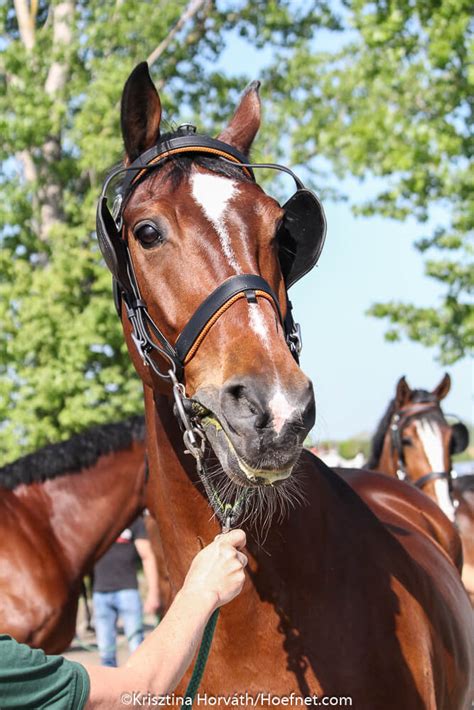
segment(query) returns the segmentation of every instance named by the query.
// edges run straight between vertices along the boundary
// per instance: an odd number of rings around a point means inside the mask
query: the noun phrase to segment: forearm
[[[246,539],[243,530],[234,530],[225,535],[218,535],[213,542],[198,553],[191,564],[182,589],[178,594],[163,620],[134,653],[123,667],[116,669],[93,666],[86,667],[90,678],[90,694],[86,710],[123,710],[123,698],[135,693],[143,695],[149,693],[153,696],[166,696],[173,692],[187,669],[198,647],[206,624],[215,609],[229,602],[239,594],[244,584],[247,556],[238,550],[244,547]]]
[[[125,667],[140,674],[151,692],[157,694],[166,694],[172,692],[186,671],[199,645],[205,626],[215,607],[216,599],[210,594],[207,599],[199,598],[182,589],[177,595],[172,605],[162,621],[154,632],[150,634],[130,658]]]
[[[185,590],[180,590],[163,620],[130,657],[125,665],[118,669],[112,669],[91,666],[87,668],[91,681],[91,692],[87,709],[92,710],[123,708],[119,698],[123,692],[139,692],[162,696],[169,694],[175,689],[188,667],[199,645],[205,626],[216,606],[217,600],[213,594],[198,598]]]

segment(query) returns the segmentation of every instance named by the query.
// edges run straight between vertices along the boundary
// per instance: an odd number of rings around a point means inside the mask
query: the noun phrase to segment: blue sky
[[[404,300],[420,305],[435,305],[440,302],[440,289],[434,281],[424,276],[422,256],[413,247],[414,241],[429,232],[430,224],[419,225],[413,219],[402,223],[376,217],[354,217],[348,203],[325,201],[328,224],[326,244],[318,267],[290,291],[296,318],[302,325],[304,344],[302,366],[315,385],[317,408],[317,422],[311,436],[316,441],[327,438],[342,438],[365,432],[373,432],[394,392],[397,379],[404,374],[412,388],[434,389],[447,370],[452,378],[452,389],[444,404],[444,412],[454,413],[468,421],[473,422],[473,363],[466,360],[449,367],[442,366],[435,361],[435,352],[407,340],[397,343],[390,343],[384,340],[385,323],[364,314],[373,301]],[[255,51],[238,38],[232,36],[219,65],[225,72],[246,72],[252,80],[259,78],[259,70],[269,56],[268,51]],[[344,181],[343,190],[361,201],[373,194],[374,183],[361,184],[349,179]],[[323,37],[319,49],[328,41]]]

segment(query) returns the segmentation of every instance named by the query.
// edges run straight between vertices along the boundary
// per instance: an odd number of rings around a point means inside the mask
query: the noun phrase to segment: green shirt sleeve
[[[47,655],[42,651],[17,642],[8,635],[0,635],[0,710],[20,709],[25,710],[39,710],[44,708],[50,710],[83,710],[88,699],[90,686],[89,677],[84,667],[78,663],[67,660],[61,656]]]

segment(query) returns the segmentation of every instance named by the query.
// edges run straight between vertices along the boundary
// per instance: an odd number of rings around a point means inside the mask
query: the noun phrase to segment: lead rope
[[[182,710],[186,707],[192,707],[196,693],[198,689],[203,676],[211,648],[212,642],[220,611],[218,607],[212,614],[207,623],[204,630],[200,646],[191,677],[183,697],[183,702],[180,709]],[[224,534],[230,531],[231,527],[231,519],[230,516],[222,527],[222,533]]]
[[[192,675],[183,698],[183,702],[181,706],[182,710],[186,707],[192,707],[194,699],[202,678],[210,651],[214,633],[218,618],[220,609],[216,609],[211,616],[206,625]]]
[[[168,374],[173,385],[173,394],[175,402],[175,413],[181,424],[183,431],[183,439],[185,446],[185,453],[191,454],[195,458],[197,471],[212,508],[222,527],[222,534],[229,532],[236,523],[241,514],[245,498],[243,493],[233,505],[223,503],[207,478],[203,464],[206,440],[204,432],[197,419],[197,415],[191,420],[186,409],[184,402],[186,398],[184,387],[177,379],[173,370],[169,370]],[[192,707],[196,693],[203,677],[220,611],[219,607],[214,611],[206,624],[192,674],[184,695],[181,710],[187,707]]]

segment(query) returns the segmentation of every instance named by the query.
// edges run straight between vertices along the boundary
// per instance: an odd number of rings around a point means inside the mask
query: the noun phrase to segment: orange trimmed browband
[[[243,298],[247,298],[246,292],[239,292],[227,301],[215,312],[213,316],[209,319],[185,357],[183,365],[185,365],[190,361],[197,351],[200,345],[212,327],[224,312],[230,308],[235,302]],[[254,293],[256,297],[262,297],[269,301],[272,305],[278,317],[281,317],[275,306],[275,300],[268,292],[257,289]]]
[[[189,147],[173,148],[158,155],[151,159],[146,166],[137,174],[131,179],[131,186],[138,182],[147,171],[148,167],[167,159],[175,155],[192,152],[199,152],[207,154],[211,154],[229,160],[238,165],[240,164],[242,169],[247,175],[249,178],[253,179],[253,175],[247,167],[241,164],[240,160],[228,152],[218,149],[201,146],[193,146]]]

